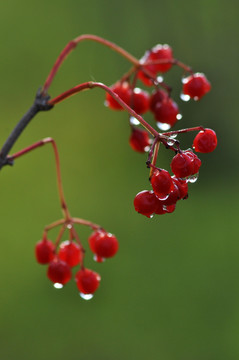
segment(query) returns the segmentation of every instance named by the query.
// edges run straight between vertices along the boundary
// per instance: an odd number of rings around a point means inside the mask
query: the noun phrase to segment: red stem
[[[137,66],[139,65],[139,61],[132,55],[126,51],[122,48],[115,44],[98,36],[93,35],[89,34],[85,34],[78,37],[69,42],[62,51],[58,57],[49,74],[47,78],[43,87],[42,92],[44,94],[46,94],[59,68],[65,59],[69,54],[77,45],[80,42],[84,40],[89,40],[97,42],[103,45],[108,47],[117,52],[124,57],[134,65]]]
[[[51,143],[53,147],[55,158],[57,177],[57,181],[60,200],[61,206],[65,219],[69,221],[71,220],[71,217],[68,209],[66,203],[63,191],[63,187],[62,184],[60,166],[59,155],[57,147],[55,141],[51,138],[46,138],[42,140],[37,142],[22,150],[8,157],[9,160],[13,160],[35,149],[48,143]]]
[[[169,136],[170,137],[172,135],[183,133],[186,133],[192,131],[201,131],[205,129],[205,128],[201,126],[197,126],[197,127],[188,128],[174,131],[166,132],[162,133],[161,135]]]
[[[128,113],[139,121],[143,127],[155,137],[160,136],[160,134],[152,127],[138,114],[130,107],[113,91],[107,86],[105,84],[97,82],[87,82],[76,86],[75,87],[70,89],[54,98],[49,101],[49,105],[55,105],[60,102],[73,95],[87,89],[91,89],[97,87],[101,88],[110,94]]]

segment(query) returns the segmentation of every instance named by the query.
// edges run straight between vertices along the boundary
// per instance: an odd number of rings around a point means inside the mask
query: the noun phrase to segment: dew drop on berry
[[[171,127],[172,126],[166,123],[156,122],[157,127],[161,130],[164,131],[166,131],[170,129]]]
[[[130,117],[129,121],[131,125],[135,125],[136,126],[140,124],[140,122],[134,117]]]
[[[82,299],[87,300],[89,300],[93,298],[93,294],[86,294],[79,292],[79,296],[80,295]]]
[[[105,262],[105,258],[99,256],[95,254],[93,257],[93,260],[96,262],[100,262],[98,263]]]
[[[192,183],[194,183],[198,180],[199,174],[198,172],[197,174],[195,174],[187,178],[187,182]]]
[[[173,139],[177,138],[177,135],[179,134],[173,134],[169,136],[171,137],[169,138]]]
[[[157,80],[158,83],[162,83],[164,80],[165,79],[161,76],[159,76],[158,75]]]
[[[177,120],[181,120],[182,118],[182,113],[181,115],[180,113],[176,115]]]
[[[53,284],[54,288],[58,289],[62,289],[63,288],[63,284],[59,283],[55,283]]]
[[[169,194],[165,195],[167,196],[157,196],[159,195],[155,196],[160,200],[162,201],[167,199],[169,196]]]
[[[175,141],[173,140],[168,140],[167,143],[168,146],[173,146],[175,143]]]
[[[182,93],[180,95],[181,100],[186,101],[184,102],[188,102],[190,100],[190,96]]]
[[[151,220],[154,216],[154,214],[152,214],[148,217],[150,217]]]

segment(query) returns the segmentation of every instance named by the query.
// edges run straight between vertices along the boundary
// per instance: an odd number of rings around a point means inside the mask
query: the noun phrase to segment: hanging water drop
[[[93,298],[93,294],[85,294],[80,292],[79,295],[80,295],[82,299],[87,300],[89,300]]]
[[[129,119],[130,124],[136,126],[140,124],[140,123],[136,118],[131,116]]]
[[[182,93],[180,95],[181,100],[185,101],[186,102],[190,100],[190,96]]]
[[[181,115],[180,113],[176,115],[177,120],[181,120],[182,118],[182,113]]]
[[[197,174],[195,174],[191,176],[187,179],[187,182],[194,183],[198,180],[199,174],[198,172]]]
[[[156,195],[157,198],[162,201],[167,199],[169,196],[169,194],[165,195],[167,196],[160,196]]]
[[[63,284],[59,283],[55,283],[53,284],[54,288],[58,289],[62,289],[63,288]]]
[[[168,124],[159,122],[156,122],[157,127],[161,130],[164,131],[166,131],[170,129],[172,127]]]
[[[160,83],[162,83],[164,79],[162,76],[158,76],[157,78],[157,82]]]

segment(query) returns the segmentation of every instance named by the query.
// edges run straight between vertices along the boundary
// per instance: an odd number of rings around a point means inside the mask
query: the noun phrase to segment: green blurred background
[[[201,156],[203,163],[198,182],[190,187],[189,199],[178,203],[176,213],[150,220],[136,213],[132,205],[135,194],[148,186],[148,172],[145,166],[146,156],[135,153],[128,146],[129,129],[126,114],[111,111],[103,106],[104,93],[100,90],[82,93],[57,106],[54,110],[37,116],[15,145],[14,152],[44,137],[53,136],[59,147],[65,193],[72,214],[98,223],[117,235],[120,242],[120,250],[117,256],[103,264],[94,263],[87,251],[86,264],[102,275],[101,286],[94,298],[88,302],[80,299],[73,281],[62,290],[55,290],[45,275],[46,268],[36,263],[33,252],[35,243],[40,239],[44,226],[61,217],[56,187],[55,170],[52,151],[48,145],[18,160],[13,168],[4,168],[0,176],[1,205],[0,210],[1,232],[0,358],[6,360],[74,359],[95,360],[149,359],[176,360],[235,360],[239,358],[239,263],[238,224],[238,73],[239,53],[237,41],[239,2],[234,0],[168,1],[96,1],[59,0],[45,1],[10,0],[0,2],[0,41],[1,45],[0,88],[0,107],[1,119],[0,144],[4,142],[10,131],[31,104],[38,87],[42,85],[57,55],[69,40],[83,33],[93,33],[115,42],[139,57],[149,48],[158,43],[168,43],[173,47],[175,57],[205,73],[212,84],[212,91],[199,102],[184,103],[179,99],[181,71],[175,68],[165,77],[174,89],[173,96],[178,102],[184,118],[177,128],[200,125],[216,129],[220,145],[214,153]],[[109,85],[113,83],[129,68],[129,64],[115,53],[95,43],[84,41],[68,59],[57,76],[49,92],[54,96],[79,83],[90,80],[102,81]],[[164,167],[169,168],[170,155],[163,150],[160,160]],[[79,229],[83,242],[87,242],[88,230]],[[185,135],[185,148],[191,144],[193,138]]]

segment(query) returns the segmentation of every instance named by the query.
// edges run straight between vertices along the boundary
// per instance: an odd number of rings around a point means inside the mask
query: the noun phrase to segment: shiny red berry
[[[71,267],[73,267],[79,264],[82,258],[82,254],[81,249],[79,245],[72,241],[63,241],[65,242],[61,243],[58,255],[59,259],[63,260],[65,262]]]
[[[157,64],[155,64],[156,70],[158,72],[166,72],[171,69],[172,65],[173,55],[172,49],[169,45],[165,44],[163,45],[159,44],[152,48],[150,56],[150,60],[154,61],[161,60],[162,60],[162,62]]]
[[[186,180],[181,179],[174,176],[172,178],[173,181],[176,185],[178,187],[180,199],[187,199],[188,195],[188,184]]]
[[[149,110],[149,106],[150,98],[149,93],[139,88],[135,88],[133,91],[131,100],[130,101],[130,105],[134,110],[137,114],[143,114]]]
[[[217,145],[217,137],[215,131],[214,131],[210,129],[206,129],[204,130],[199,132],[196,136],[193,142],[193,147],[196,152],[204,153],[208,153],[214,151]]]
[[[163,90],[159,89],[153,91],[150,100],[150,109],[153,113],[155,109],[155,107],[159,103],[161,103],[168,98],[168,94]]]
[[[96,255],[101,258],[107,258],[112,257],[117,253],[118,249],[119,246],[118,241],[115,236],[110,233],[109,233],[102,231],[101,236],[98,236],[95,242],[94,246]]]
[[[161,103],[159,102],[155,104],[154,111],[153,111],[156,122],[165,123],[171,126],[173,126],[177,121],[177,117],[179,113],[179,110],[177,105],[172,99],[168,98],[165,98]]]
[[[191,174],[192,175],[197,174],[201,166],[201,161],[196,154],[192,153],[194,152],[190,150],[187,150],[183,152],[192,159],[193,167]]]
[[[145,130],[140,129],[136,128],[133,128],[132,131],[131,135],[129,139],[129,143],[132,149],[138,152],[142,152],[141,153],[145,152],[150,145],[151,143],[151,141],[147,131]]]
[[[169,194],[169,195],[165,200],[161,200],[163,205],[165,206],[169,206],[177,204],[176,203],[180,198],[180,192],[176,184],[173,181],[173,187]]]
[[[189,156],[183,152],[181,153],[179,153],[174,156],[170,165],[173,173],[179,178],[183,178],[192,175],[194,167],[193,162],[190,156]]]
[[[149,217],[153,214],[154,214],[157,207],[158,200],[155,195],[153,191],[149,191],[145,190],[137,194],[134,200],[134,204],[135,210],[141,214],[146,216]]]
[[[132,91],[128,82],[122,82],[124,83],[118,82],[117,83],[111,86],[111,90],[115,92],[127,105],[129,105]],[[105,104],[110,108],[116,110],[123,110],[123,107],[108,93],[106,93],[106,99]]]
[[[63,285],[67,283],[71,278],[72,274],[71,273],[71,269],[69,265],[65,262],[57,258],[56,258],[51,262],[50,262],[47,273],[48,278],[54,283],[58,283]]]
[[[171,176],[167,170],[162,169],[160,170],[155,170],[151,178],[151,184],[154,192],[157,198],[158,197],[160,199],[164,199],[170,192],[173,188],[173,182],[171,178]]]
[[[192,75],[191,75],[186,78],[183,79],[183,94],[188,95],[192,98],[196,100],[198,100],[208,92],[209,92],[211,88],[211,84],[210,83],[207,79],[204,74],[200,73],[196,73]]]
[[[89,269],[80,269],[76,274],[75,278],[77,287],[81,293],[86,294],[92,294],[96,291],[99,286],[99,285],[101,278],[99,274]]]
[[[54,257],[55,245],[49,240],[45,239],[41,240],[36,244],[35,249],[35,255],[38,263],[42,264],[46,264],[50,262]]]

